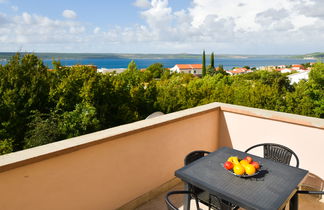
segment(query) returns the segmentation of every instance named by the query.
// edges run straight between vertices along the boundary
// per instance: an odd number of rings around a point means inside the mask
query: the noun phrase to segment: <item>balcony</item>
[[[101,131],[22,151],[0,156],[0,190],[1,196],[0,209],[74,209],[78,210],[87,209],[124,209],[145,208],[143,204],[176,186],[181,186],[180,181],[174,177],[174,171],[182,166],[184,156],[192,150],[202,149],[212,151],[223,146],[228,146],[243,151],[251,145],[264,142],[271,142],[286,145],[296,152],[300,160],[300,167],[309,170],[311,174],[304,182],[303,187],[318,190],[323,189],[324,168],[322,167],[324,160],[322,154],[324,146],[324,120],[296,115],[219,103],[210,104],[124,125]],[[309,206],[318,205],[323,206],[318,199],[307,201],[307,196],[303,205]],[[165,208],[163,201],[158,201],[161,205]]]

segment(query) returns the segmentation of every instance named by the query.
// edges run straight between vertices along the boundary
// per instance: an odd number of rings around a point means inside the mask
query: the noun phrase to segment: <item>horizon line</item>
[[[116,54],[123,55],[127,54],[146,55],[200,55],[203,53],[183,53],[185,52],[179,53],[144,53],[124,52],[79,52],[44,52],[38,51],[40,52],[30,51],[26,51],[22,52],[16,51],[6,51],[0,52],[1,53],[36,53],[47,54],[45,53],[52,54]],[[209,54],[213,53],[216,55],[239,55],[254,56],[258,55],[262,56],[271,55],[279,56],[283,55],[285,56],[304,55],[319,53],[323,53],[324,55],[324,52],[316,52],[300,54],[273,54],[269,53],[269,54],[258,53],[254,54],[234,53],[220,53],[218,54],[213,51]]]

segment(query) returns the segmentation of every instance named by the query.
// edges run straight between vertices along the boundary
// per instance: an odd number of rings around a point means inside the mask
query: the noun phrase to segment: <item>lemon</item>
[[[234,163],[233,162],[233,156],[232,156],[228,158],[227,161]]]
[[[243,167],[244,167],[244,166],[249,164],[247,160],[241,160],[240,163]]]
[[[239,161],[237,156],[234,156],[232,160],[234,164],[239,164]]]
[[[244,167],[240,164],[235,164],[233,168],[234,173],[237,175],[243,175],[245,171]]]
[[[256,170],[254,166],[252,164],[248,164],[246,165],[245,166],[245,170],[246,174],[251,175],[255,174]]]

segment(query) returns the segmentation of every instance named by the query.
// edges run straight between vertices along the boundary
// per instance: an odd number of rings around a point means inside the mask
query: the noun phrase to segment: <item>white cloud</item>
[[[28,13],[24,12],[22,15],[22,19],[25,24],[31,24],[32,22],[32,16]]]
[[[71,10],[64,15],[68,19],[63,21],[24,12],[20,16],[12,17],[0,13],[0,45],[9,48],[18,44],[40,51],[102,52],[153,52],[157,53],[166,52],[179,53],[177,52],[199,53],[204,49],[221,53],[291,53],[304,53],[303,49],[309,52],[324,48],[324,26],[320,12],[311,14],[301,7],[310,8],[322,6],[322,0],[233,0],[229,1],[219,0],[193,0],[188,8],[184,8],[180,10],[174,10],[170,5],[168,0],[147,0],[143,1],[134,1],[137,6],[143,9],[139,12],[145,23],[126,27],[117,26],[108,28],[100,27],[86,23],[79,23],[72,19],[77,14]]]
[[[8,1],[6,0],[0,0],[0,3],[4,3]]]
[[[322,0],[309,0],[307,4],[303,4],[303,2],[300,2],[299,5],[299,9],[300,13],[302,13],[306,16],[313,17],[317,17],[323,19],[324,19],[324,1]]]
[[[140,8],[145,9],[149,8],[151,4],[150,4],[149,0],[137,0],[132,4],[135,6]]]
[[[26,46],[44,45],[44,49],[46,49],[48,45],[53,45],[61,43],[77,43],[85,39],[84,35],[85,27],[77,22],[66,21],[62,21],[51,19],[47,17],[31,14],[24,12],[19,16],[9,17],[0,14],[0,23],[4,24],[4,26],[0,27],[0,34],[1,45],[6,46],[4,45],[10,46],[14,44],[23,44]]]
[[[65,10],[62,12],[62,16],[69,19],[73,19],[77,17],[77,15],[75,11],[71,10]]]
[[[94,34],[96,34],[100,33],[100,29],[101,31],[100,27],[96,27],[93,31]]]
[[[172,11],[170,7],[168,7],[168,0],[152,0],[151,4],[151,8],[141,13],[142,17],[144,18],[152,32],[156,33],[157,37],[158,36],[164,35],[160,32],[166,33],[170,33],[170,25],[173,17],[172,16]]]
[[[8,23],[9,21],[6,15],[1,13],[0,14],[0,26]]]
[[[316,17],[308,17],[304,14],[298,11],[299,4],[313,5],[312,0],[274,0],[270,1],[266,0],[233,0],[229,1],[217,0],[193,0],[189,8],[185,8],[179,11],[173,11],[169,4],[168,0],[151,0],[150,5],[148,8],[140,13],[146,24],[126,28],[118,27],[106,31],[102,30],[96,35],[101,37],[105,44],[110,46],[125,43],[132,49],[130,46],[135,46],[136,51],[143,51],[148,50],[152,52],[199,52],[203,49],[228,53],[295,53],[291,47],[298,45],[303,45],[308,47],[319,45],[324,47],[324,44],[312,44],[307,40],[311,30],[315,30],[317,35],[320,28],[324,28],[323,24],[318,24]],[[317,40],[323,40],[323,35],[318,35]]]

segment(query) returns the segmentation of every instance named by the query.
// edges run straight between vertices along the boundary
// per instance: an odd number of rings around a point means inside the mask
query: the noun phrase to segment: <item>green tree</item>
[[[99,121],[96,117],[96,111],[95,107],[85,103],[86,104],[78,104],[76,105],[74,110],[70,112],[64,112],[62,115],[62,119],[59,120],[58,124],[59,130],[63,133],[66,138],[69,138],[81,135],[92,132],[97,131],[99,127]]]
[[[217,68],[216,74],[228,75],[228,74],[224,69],[223,65],[219,64],[219,66]]]
[[[13,140],[11,139],[2,139],[4,140],[0,140],[0,155],[1,155],[13,152],[14,151],[13,144]]]
[[[13,147],[15,151],[23,148],[25,132],[26,132],[29,121],[29,117],[32,113],[33,110],[37,110],[43,113],[49,112],[48,94],[50,86],[47,68],[42,61],[32,54],[27,54],[22,57],[18,54],[15,54],[5,66],[0,66],[0,139],[12,139],[13,143]]]
[[[54,114],[43,114],[37,111],[36,110],[32,116],[31,115],[32,120],[31,121],[28,125],[28,130],[26,133],[24,140],[24,147],[25,149],[42,145],[54,142],[66,138],[63,134],[59,129],[58,124],[59,120],[57,116]]]
[[[161,111],[164,113],[168,113],[188,108],[188,100],[187,95],[188,97],[187,87],[188,83],[195,78],[192,74],[173,74],[170,79],[166,80],[162,80],[158,82],[156,86],[157,90],[157,94],[156,101],[154,105],[156,111]]]
[[[205,50],[203,51],[202,60],[202,76],[205,76],[207,72],[206,71],[206,61],[205,54]]]
[[[319,62],[315,64],[314,65],[312,69],[309,74],[309,78],[311,82],[313,82],[318,85],[320,86],[318,87],[324,87],[324,63]]]
[[[59,68],[56,72],[51,72],[52,74],[53,81],[51,82],[51,86],[49,94],[50,96],[49,100],[55,108],[55,110],[67,111],[71,111],[75,109],[76,104],[78,104],[82,102],[84,94],[84,86],[88,85],[88,89],[92,89],[88,84],[94,84],[94,78],[98,77],[98,74],[94,71],[93,71],[91,67],[85,66],[75,66],[71,67],[67,67]],[[89,92],[86,93],[89,94]]]
[[[245,65],[244,67],[243,65],[243,68],[250,69],[250,66]]]
[[[161,77],[165,70],[165,67],[164,69],[163,64],[159,63],[155,63],[151,65],[146,69],[146,70],[152,73],[153,78],[159,78]]]
[[[128,64],[128,68],[126,69],[130,70],[135,71],[133,70],[138,70],[137,66],[134,60],[130,60],[132,61]]]
[[[216,73],[215,68],[214,68],[210,65],[208,65],[206,70],[208,75],[214,75]]]
[[[211,55],[211,60],[210,58],[211,62],[210,60],[211,63],[210,64],[213,69],[215,69],[214,58],[214,52],[212,52]]]

